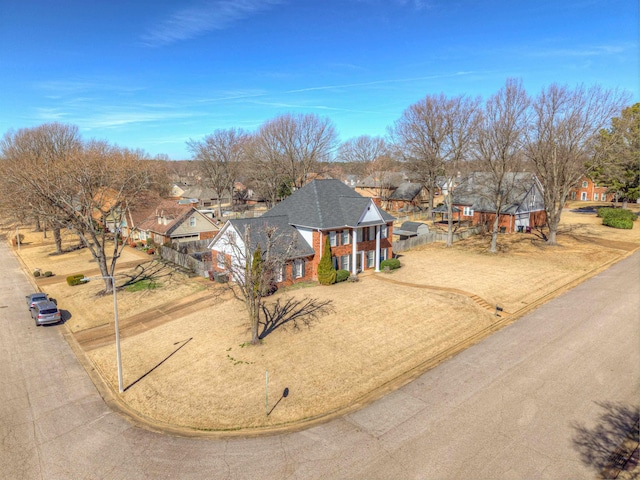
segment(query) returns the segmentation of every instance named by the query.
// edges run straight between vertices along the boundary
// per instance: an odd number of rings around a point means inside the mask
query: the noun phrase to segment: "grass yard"
[[[472,237],[447,248],[438,242],[401,253],[402,268],[391,273],[363,274],[359,282],[323,287],[315,285],[278,292],[274,298],[290,296],[333,300],[334,312],[324,316],[307,329],[274,331],[258,346],[247,345],[250,337],[243,304],[212,289],[211,299],[164,322],[121,339],[125,391],[121,400],[152,422],[205,431],[255,431],[266,428],[289,425],[363,405],[426,368],[430,360],[488,328],[498,320],[491,309],[496,303],[512,314],[537,303],[542,297],[551,296],[572,282],[587,278],[592,272],[640,247],[640,221],[629,231],[601,226],[601,218],[570,212],[571,205],[565,210],[557,247],[549,247],[533,234],[500,235],[498,255],[488,253],[489,237]],[[75,288],[59,282],[45,287],[73,315],[65,327],[75,333],[112,321],[112,298],[95,296],[101,287],[97,281]],[[152,316],[159,302],[177,302],[207,287],[205,283],[177,275],[158,280],[159,288],[117,292],[121,318],[147,313]],[[52,258],[47,256],[52,247],[34,246],[21,250],[28,268],[45,267],[57,273],[72,274],[92,266],[85,250]],[[111,344],[87,350],[85,354],[113,391],[117,392],[115,347]],[[267,417],[265,409],[265,372],[269,371],[269,408],[273,407],[286,386],[290,392]],[[430,286],[462,290],[469,295],[427,288]],[[473,294],[490,304],[488,309],[470,298]],[[67,257],[70,262],[51,263]]]

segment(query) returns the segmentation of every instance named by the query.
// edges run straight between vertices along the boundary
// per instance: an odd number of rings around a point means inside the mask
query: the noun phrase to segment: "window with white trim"
[[[343,230],[341,233],[341,245],[348,245],[350,242],[350,234],[349,230]]]
[[[585,192],[581,192],[581,199],[582,201],[586,201],[587,199],[587,193]]]
[[[196,218],[195,216],[191,216],[189,220],[189,226],[191,227],[195,227],[196,225]]]
[[[474,210],[470,207],[464,207],[463,212],[463,216],[473,216],[474,212]]]
[[[585,188],[589,187],[588,186],[588,182],[587,181],[583,181],[582,183],[582,187]]]
[[[594,193],[594,201],[598,201],[599,199],[599,195],[598,193]]]
[[[357,240],[358,242],[362,242],[363,240],[363,234],[364,228],[358,228],[357,231]]]
[[[286,276],[286,266],[281,266],[276,273],[275,280],[278,284],[279,283],[283,282]]]
[[[386,248],[382,248],[380,251],[380,261],[386,260],[387,258],[387,250]]]
[[[333,247],[337,246],[337,232],[333,231],[331,231],[330,233],[329,231],[330,245]]]
[[[305,261],[302,259],[298,259],[294,261],[294,278],[300,278],[304,277],[305,273]]]
[[[340,258],[340,269],[346,270],[350,270],[350,255],[342,255]]]
[[[387,238],[388,234],[388,227],[389,226],[385,225],[381,227],[381,236],[380,234],[381,239]]]
[[[368,241],[375,240],[375,235],[376,227],[370,227],[368,229],[369,231],[368,236]]]

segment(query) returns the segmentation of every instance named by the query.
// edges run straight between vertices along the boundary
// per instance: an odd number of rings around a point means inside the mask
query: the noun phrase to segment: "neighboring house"
[[[613,202],[616,195],[607,193],[607,187],[599,186],[591,179],[585,176],[581,178],[578,184],[570,191],[569,198],[571,200],[590,201]]]
[[[181,182],[179,182],[172,185],[169,195],[170,198],[178,200],[178,199],[182,198],[183,195],[186,189],[190,188],[190,186],[185,183]]]
[[[382,172],[377,175],[371,175],[357,182],[355,186],[355,191],[359,194],[365,197],[375,198],[386,201],[403,180],[403,174],[395,172]]]
[[[209,208],[217,205],[219,194],[214,190],[212,188],[199,186],[193,186],[184,190],[180,197],[183,202],[191,203],[195,203],[197,208]],[[227,194],[226,202],[230,202]],[[225,198],[221,200],[225,202]]]
[[[505,184],[514,186],[508,191],[499,215],[499,227],[501,232],[510,233],[544,225],[546,224],[546,214],[544,209],[543,188],[536,176],[527,172],[516,172],[508,174]],[[493,193],[494,189],[492,177],[489,173],[481,172],[475,172],[462,179],[453,192],[453,205],[462,211],[461,220],[471,220],[473,225],[486,225],[490,229],[495,218],[496,208]]]
[[[163,244],[167,242],[179,242],[199,240],[213,238],[219,230],[214,221],[195,209],[192,205],[180,205],[170,200],[163,200],[146,219],[136,225],[139,240],[146,241],[150,239],[157,244]]]
[[[393,211],[411,211],[419,208],[424,204],[428,203],[428,191],[421,183],[407,182],[402,182],[390,195],[385,205],[387,208]]]
[[[244,237],[245,230],[250,227],[252,248],[258,243],[252,236],[261,236],[267,228],[276,229],[278,234],[296,243],[295,253],[287,259],[287,265],[279,283],[286,284],[304,280],[317,279],[317,269],[327,237],[330,241],[332,257],[336,268],[348,270],[353,274],[369,269],[380,270],[380,262],[392,256],[392,238],[394,218],[377,206],[372,199],[361,196],[341,181],[333,180],[315,180],[301,188],[258,218],[228,221],[210,244],[214,270],[223,271],[229,262],[241,262],[236,258],[232,258],[235,250],[229,246],[233,238],[237,242]],[[262,248],[266,245],[263,241]]]

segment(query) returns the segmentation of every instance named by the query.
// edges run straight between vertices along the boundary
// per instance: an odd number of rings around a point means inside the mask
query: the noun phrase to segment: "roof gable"
[[[289,258],[293,258],[314,255],[314,250],[297,230],[290,225],[286,216],[276,216],[228,220],[220,231],[208,246],[213,250],[220,241],[223,245],[227,241],[229,228],[233,230],[237,236],[237,246],[244,245],[244,240],[248,237],[250,241],[249,250],[251,254],[259,244],[263,250],[268,245],[272,243],[278,254],[278,248],[282,251],[292,249],[289,253]],[[267,237],[270,235],[276,235],[275,241]]]

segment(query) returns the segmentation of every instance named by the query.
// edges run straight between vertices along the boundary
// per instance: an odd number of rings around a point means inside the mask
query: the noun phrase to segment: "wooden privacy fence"
[[[393,252],[395,253],[412,249],[418,246],[435,242],[446,242],[447,238],[447,232],[434,232],[432,231],[427,234],[409,238],[404,240],[397,240],[393,242]],[[454,242],[476,234],[480,232],[481,228],[479,225],[453,234],[453,240]]]
[[[166,261],[173,263],[193,274],[207,278],[212,267],[211,260],[199,260],[195,258],[190,254],[179,252],[168,247],[160,246],[158,251],[161,258]]]

